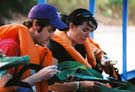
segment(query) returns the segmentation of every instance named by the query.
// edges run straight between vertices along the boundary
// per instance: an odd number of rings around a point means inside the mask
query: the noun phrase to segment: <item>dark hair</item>
[[[68,15],[64,14],[60,14],[60,18],[64,23],[68,25]]]
[[[81,8],[77,9],[70,13],[69,16],[63,14],[61,17],[61,20],[68,25],[69,25],[70,21],[71,22],[75,25],[82,25],[83,22],[88,22],[88,24],[94,29],[92,30],[96,30],[97,26],[98,26],[97,22],[93,16],[93,15],[89,10]]]
[[[50,24],[48,19],[35,19],[37,20],[37,24],[42,28],[49,25],[52,25]],[[29,19],[25,21],[24,20],[23,25],[24,25],[29,28],[33,26],[32,25],[34,19]]]

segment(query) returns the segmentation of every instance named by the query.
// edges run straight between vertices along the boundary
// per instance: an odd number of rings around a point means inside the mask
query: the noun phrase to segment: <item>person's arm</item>
[[[84,91],[92,89],[90,90],[92,90],[95,85],[95,81],[75,81],[73,82],[68,82],[60,83],[56,83],[52,85],[50,85],[48,89],[50,90],[48,91],[54,91],[63,92],[67,92],[72,91],[73,92],[77,90],[86,90]]]
[[[51,91],[65,92],[73,91],[74,92],[75,91],[79,88],[77,83],[79,82],[65,82],[63,83],[54,83],[54,84],[49,86],[48,90]]]
[[[90,81],[84,80],[86,81],[77,81],[71,82],[57,83],[54,84],[49,86],[48,90],[51,91],[66,92],[73,92],[79,90],[81,90],[81,92],[85,92],[86,91],[87,92],[92,91],[93,92],[92,89],[93,91],[95,87],[99,85],[101,85],[105,86],[109,88],[111,88],[111,86],[107,83],[102,83],[95,81]]]
[[[57,66],[55,65],[51,65],[49,66],[48,66],[42,69],[38,72],[24,79],[23,81],[26,82],[32,86],[36,84],[38,82],[40,82],[44,80],[47,80],[53,77],[58,71]]]

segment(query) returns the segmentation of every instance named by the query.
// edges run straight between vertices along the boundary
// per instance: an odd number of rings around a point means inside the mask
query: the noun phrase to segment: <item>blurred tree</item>
[[[128,5],[129,9],[128,11],[129,17],[129,22],[132,22],[130,23],[135,24],[135,11],[134,13],[135,5],[135,0],[129,0],[129,7]]]
[[[109,16],[115,18],[120,18],[121,16],[122,2],[122,0],[103,0],[102,4],[100,1],[101,0],[97,0],[97,8],[99,12],[100,10],[100,13],[106,15],[104,16]]]
[[[23,14],[21,15],[26,15],[31,7],[35,4],[36,4],[38,0],[0,0],[0,22],[1,22],[0,24],[3,24],[5,19],[13,18],[13,16],[12,15],[16,13]],[[102,3],[101,0],[96,0],[96,16],[102,16],[106,18],[110,18],[108,19],[115,21],[119,19],[119,20],[121,19],[121,15],[122,3],[123,0],[102,0]],[[47,0],[48,3],[53,5],[57,7],[59,11],[63,13],[68,14],[73,10],[77,8],[84,8],[88,9],[89,4],[89,0]],[[129,23],[131,24],[135,24],[135,11],[134,13],[135,5],[135,0],[128,0],[129,11],[128,15],[129,13]],[[104,22],[104,19],[101,18],[101,21]]]
[[[33,6],[36,2],[37,4],[37,0],[1,0],[0,3],[0,21],[2,21],[6,18],[11,19],[13,14],[16,13],[25,14],[23,15],[27,14],[27,13],[30,8],[31,6],[32,8],[32,4]]]
[[[73,10],[77,8],[84,8],[88,9],[89,2],[88,4],[89,0],[48,0],[48,4],[49,3],[57,7],[59,11],[63,13],[68,14]]]

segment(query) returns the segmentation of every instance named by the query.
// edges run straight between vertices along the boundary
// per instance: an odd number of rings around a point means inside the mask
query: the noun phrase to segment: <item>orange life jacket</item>
[[[95,54],[98,54],[96,55],[101,54],[97,57],[100,59],[101,59],[101,55],[103,54],[101,49],[100,49],[99,45],[95,43],[92,39],[88,38],[84,41],[83,46],[85,47],[87,56],[87,59],[86,59],[80,55],[80,53],[75,50],[71,43],[71,42],[67,36],[65,32],[61,31],[57,31],[59,30],[55,31],[53,38],[53,40],[62,45],[65,49],[72,57],[73,58],[77,61],[87,66],[88,67],[95,67],[96,65],[96,61]]]
[[[20,46],[20,56],[27,55],[29,55],[30,59],[30,63],[37,64],[38,64],[44,67],[45,66],[51,65],[52,63],[52,55],[48,48],[46,48],[39,46],[35,46],[35,45],[27,28],[24,26],[20,24],[10,24],[8,25],[0,26],[0,39],[13,38],[17,40],[19,42]],[[47,81],[41,81],[43,82],[37,83],[36,89],[37,87],[36,91],[39,92],[48,92],[48,85]],[[12,88],[4,87],[6,88],[0,88],[1,91],[0,92],[12,92]],[[26,73],[25,73],[24,77],[30,73],[28,72]],[[5,90],[10,90],[11,88],[11,91],[7,91]]]
[[[77,61],[87,66],[88,67],[95,67],[97,63],[98,60],[100,62],[102,57],[104,54],[104,53],[101,49],[99,45],[92,39],[91,38],[87,38],[84,42],[83,45],[85,48],[87,56],[87,59],[86,59],[80,55],[80,53],[75,50],[71,43],[71,42],[67,36],[65,32],[61,31],[58,31],[58,30],[54,32],[53,40],[58,43],[62,45],[65,49],[72,57],[73,58]],[[119,78],[115,70],[113,68],[112,76],[117,79]],[[96,60],[97,58],[97,62]]]

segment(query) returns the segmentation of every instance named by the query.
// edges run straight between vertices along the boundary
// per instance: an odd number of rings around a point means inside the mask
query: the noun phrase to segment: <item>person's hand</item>
[[[109,63],[111,62],[105,62],[104,66],[103,64],[102,67],[105,73],[110,74],[111,74],[113,69],[113,65],[111,64]]]
[[[108,83],[103,83],[95,81],[94,86],[94,87],[103,86],[107,87],[108,88],[112,88],[110,84]]]
[[[117,63],[116,60],[111,60],[110,57],[109,59],[107,55],[103,55],[101,59],[101,61],[102,69],[106,72],[104,73],[111,74],[113,70],[113,66]]]
[[[87,90],[91,92],[95,92],[95,90],[97,90],[98,86],[100,85],[105,86],[109,88],[111,88],[110,84],[106,83],[103,83],[95,81],[80,81],[80,88],[79,89],[83,91],[83,90],[86,91]],[[99,92],[100,91],[98,91],[98,92]],[[95,88],[96,88],[96,89],[95,89]],[[97,92],[97,91],[96,91],[96,92]]]
[[[55,65],[50,65],[52,66],[48,66],[42,69],[38,72],[35,74],[38,76],[39,80],[47,80],[51,78],[58,72],[59,72],[58,69],[59,68]]]
[[[28,83],[32,86],[36,84],[38,82],[39,82],[50,79],[51,78],[58,72],[59,72],[57,68],[59,68],[55,65],[53,65],[45,67],[38,72],[24,79],[23,81]]]

